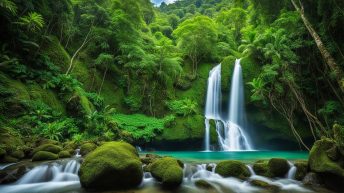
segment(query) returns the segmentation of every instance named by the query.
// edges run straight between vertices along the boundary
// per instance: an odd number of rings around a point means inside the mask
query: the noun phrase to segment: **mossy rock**
[[[215,169],[215,171],[218,175],[219,174],[224,177],[234,177],[242,179],[246,179],[247,178],[251,175],[249,170],[247,166],[243,163],[239,161],[233,160],[229,160],[227,161],[223,161],[218,164]]]
[[[127,143],[123,142],[109,142],[102,145],[86,156],[80,168],[79,173],[80,181],[82,186],[87,189],[120,189],[133,188],[137,186],[141,183],[143,177],[142,166],[136,149],[131,145]]]
[[[195,181],[195,186],[201,189],[207,190],[207,192],[213,190],[215,190],[214,186],[205,180],[199,180]]]
[[[58,159],[58,155],[47,151],[39,151],[37,152],[36,152],[32,158],[32,161],[39,161],[54,160]]]
[[[93,143],[87,142],[89,143],[85,143],[81,145],[80,152],[81,155],[84,156],[93,151],[98,147]]]
[[[43,144],[45,145],[41,145],[33,150],[33,154],[37,153],[35,152],[43,151],[50,152],[56,154],[58,154],[62,149],[61,147],[56,145],[50,144]]]
[[[19,149],[25,145],[24,140],[23,142],[22,137],[15,129],[7,127],[1,127],[0,125],[0,142],[3,149],[8,153],[16,151],[18,149]]]
[[[253,179],[255,180],[251,180],[250,183],[253,187],[254,186],[268,190],[270,191],[268,192],[278,192],[280,189],[281,188],[275,185],[273,185],[261,180],[259,180]]]
[[[49,144],[55,145],[59,145],[60,143],[58,141],[50,139],[42,139],[38,142],[38,146]]]
[[[151,164],[150,169],[152,176],[156,179],[161,182],[164,187],[169,188],[175,188],[179,186],[182,183],[183,179],[183,170],[181,166],[181,163],[177,160],[173,158],[169,157],[165,157],[160,159],[159,159]]]
[[[273,158],[269,160],[268,164],[269,172],[271,175],[271,177],[284,177],[288,172],[290,168],[290,166],[287,160],[286,159],[278,158]]]
[[[91,114],[91,113],[95,111],[95,107],[93,105],[89,100],[85,94],[85,92],[82,88],[78,87],[75,90],[75,91],[71,97],[68,100],[66,108],[67,108],[69,114],[75,117],[79,117],[81,118]]]
[[[12,153],[11,154],[12,157],[19,159],[23,159],[25,156],[24,152],[21,150],[17,150]]]
[[[0,158],[0,163],[14,163],[20,161],[18,159],[8,155],[5,155],[1,160]]]
[[[260,160],[256,161],[253,165],[253,169],[256,174],[259,175],[267,177],[270,177],[268,164],[268,160]]]
[[[66,149],[73,149],[74,150],[78,148],[78,144],[72,141],[67,141],[69,142],[65,142],[63,145],[63,148]]]
[[[298,160],[300,161],[296,161],[294,164],[297,169],[295,175],[295,179],[301,181],[302,181],[307,174],[308,172],[308,161],[306,160]]]
[[[6,155],[6,151],[4,149],[0,148],[0,158],[2,158]]]
[[[58,153],[59,158],[70,158],[71,156],[70,152],[66,151],[62,151]]]
[[[344,156],[344,127],[338,124],[334,124],[333,129],[334,134],[334,138],[336,142],[338,149],[342,156]]]
[[[344,170],[343,165],[340,161],[335,161],[331,159],[328,155],[328,151],[333,148],[336,144],[334,140],[326,138],[323,138],[323,139],[316,141],[313,146],[310,152],[309,159],[309,166],[311,171],[319,174],[327,187],[331,189],[333,189],[337,191],[344,191],[344,186],[342,186],[342,185],[344,181]]]
[[[142,158],[140,158],[140,159],[143,164],[147,164],[147,165],[152,163],[158,159],[162,158],[161,157],[161,156],[153,154],[146,154],[146,156]]]

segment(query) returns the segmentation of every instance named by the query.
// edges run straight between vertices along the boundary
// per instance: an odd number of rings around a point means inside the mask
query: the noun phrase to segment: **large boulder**
[[[271,177],[284,177],[288,172],[290,168],[290,166],[287,160],[286,159],[278,158],[273,158],[269,160],[268,164],[269,172],[271,175]]]
[[[239,161],[233,160],[229,160],[227,161],[223,161],[218,164],[215,169],[215,171],[218,175],[219,174],[224,177],[234,177],[242,179],[245,179],[251,175],[249,170],[247,166],[241,162]]]
[[[342,186],[344,181],[343,157],[337,159],[333,159],[333,157],[337,157],[338,155],[334,156],[332,151],[336,144],[334,140],[323,138],[323,139],[316,141],[313,146],[310,152],[309,159],[309,166],[311,171],[319,174],[327,187],[336,190],[340,191],[344,191],[344,186]]]
[[[58,159],[58,155],[50,152],[44,151],[40,151],[36,152],[32,158],[32,161],[39,161],[54,160]]]
[[[121,189],[132,188],[137,186],[141,183],[143,176],[142,166],[136,150],[133,146],[127,143],[123,142],[109,142],[102,145],[87,155],[84,160],[80,168],[79,173],[80,181],[82,186],[87,189]]]
[[[167,188],[175,188],[179,186],[182,183],[183,179],[183,168],[182,170],[183,165],[181,162],[173,158],[169,157],[165,157],[160,159],[159,159],[154,162],[150,165],[150,170],[153,177],[162,183],[163,186]]]
[[[288,172],[290,168],[288,161],[285,159],[277,158],[273,158],[269,160],[260,160],[256,161],[253,165],[253,169],[256,174],[259,175],[267,177],[284,177]]]

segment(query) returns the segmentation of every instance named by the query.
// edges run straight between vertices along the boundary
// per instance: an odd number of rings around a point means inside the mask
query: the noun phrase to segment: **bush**
[[[194,101],[189,99],[183,99],[181,100],[176,100],[168,102],[166,102],[167,107],[174,113],[180,116],[186,116],[194,114],[198,113],[197,112],[197,108],[198,104]]]

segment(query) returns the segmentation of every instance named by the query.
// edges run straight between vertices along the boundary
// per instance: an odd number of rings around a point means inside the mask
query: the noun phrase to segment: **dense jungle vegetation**
[[[309,149],[315,140],[324,136],[333,138],[332,127],[343,128],[344,86],[344,0],[183,0],[170,4],[163,3],[158,8],[148,0],[0,0],[0,112],[0,131],[1,147],[8,152],[27,147],[31,139],[46,138],[63,142],[100,141],[123,140],[133,144],[164,149],[176,149],[188,143],[187,148],[201,148],[204,135],[204,102],[209,71],[217,64],[222,63],[222,93],[228,93],[232,68],[236,58],[242,58],[245,86],[247,112],[251,130],[256,132],[254,140],[258,147],[281,149]],[[213,132],[212,141],[218,140]]]

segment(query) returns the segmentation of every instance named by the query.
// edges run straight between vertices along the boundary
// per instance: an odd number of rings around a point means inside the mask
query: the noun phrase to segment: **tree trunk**
[[[107,66],[103,75],[103,77],[101,85],[99,89],[98,94],[100,95],[102,89],[106,76],[108,70],[108,66]]]
[[[301,2],[299,0],[300,7],[296,4],[294,0],[290,0],[295,8],[300,14],[302,20],[307,29],[314,40],[324,60],[336,77],[336,79],[342,92],[344,93],[344,83],[343,76],[344,74],[342,70],[338,64],[337,64],[332,56],[325,46],[320,37],[315,30],[312,25],[305,16],[304,9]]]

